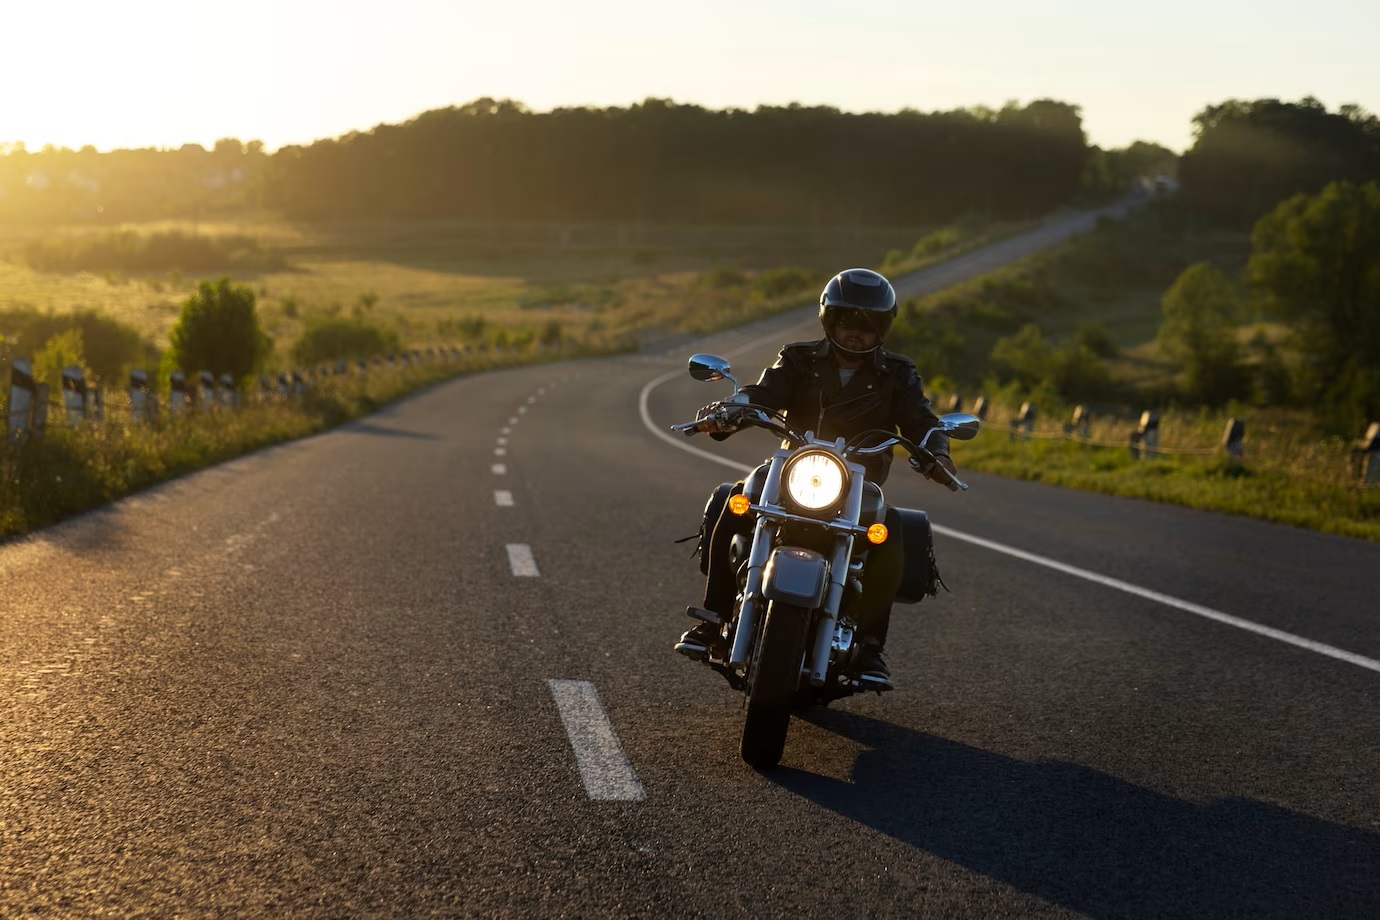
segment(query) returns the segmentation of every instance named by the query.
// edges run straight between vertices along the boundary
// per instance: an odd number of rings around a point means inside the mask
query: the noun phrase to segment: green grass
[[[1017,412],[1010,402],[991,407],[986,428],[975,440],[954,445],[955,460],[964,468],[1060,486],[1231,513],[1351,537],[1380,541],[1380,488],[1363,489],[1353,469],[1348,443],[1338,438],[1320,439],[1310,419],[1276,410],[1264,411],[1238,407],[1236,414],[1246,425],[1243,457],[1238,463],[1216,450],[1226,426],[1227,412],[1162,412],[1159,457],[1134,460],[1128,446],[1135,419],[1095,418],[1088,445],[1071,439],[1049,437],[1011,438],[1008,422]],[[1045,417],[1035,425],[1035,433],[1056,434],[1070,415],[1063,406],[1041,405]]]

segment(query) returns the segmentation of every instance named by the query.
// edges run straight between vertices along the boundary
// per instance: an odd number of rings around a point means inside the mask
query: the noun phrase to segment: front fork
[[[822,686],[825,682],[840,608],[848,576],[853,539],[852,535],[843,535],[836,539],[828,574],[828,585],[823,602],[815,618],[813,648],[809,649],[804,670],[813,686]],[[756,523],[738,621],[728,664],[732,668],[744,668],[748,663],[758,626],[757,621],[763,601],[762,584],[766,564],[776,541],[777,525],[760,516]]]

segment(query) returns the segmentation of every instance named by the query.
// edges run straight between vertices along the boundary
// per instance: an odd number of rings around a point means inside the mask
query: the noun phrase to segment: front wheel
[[[800,679],[809,622],[809,611],[801,607],[771,602],[759,632],[749,674],[748,704],[740,746],[740,755],[745,762],[755,768],[764,769],[775,766],[782,756],[791,713],[791,703]]]

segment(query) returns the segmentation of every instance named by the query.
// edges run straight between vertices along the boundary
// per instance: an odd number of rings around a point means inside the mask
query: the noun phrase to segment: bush
[[[261,329],[256,309],[256,296],[251,288],[231,283],[227,277],[215,282],[202,282],[195,293],[184,302],[178,322],[170,333],[169,362],[188,374],[206,370],[218,375],[228,373],[238,380],[253,374],[271,352],[272,342]]]
[[[769,300],[796,294],[811,288],[816,280],[816,274],[804,268],[798,267],[785,267],[768,270],[755,277],[752,286],[752,292],[755,297],[765,300]]]
[[[747,280],[743,273],[737,270],[725,267],[718,267],[702,273],[699,278],[699,285],[710,290],[725,290],[740,287],[746,284]]]
[[[1108,330],[1103,324],[1096,322],[1087,322],[1079,325],[1075,331],[1075,343],[1087,349],[1099,358],[1108,359],[1115,358],[1119,352],[1119,348]]]
[[[146,273],[177,271],[195,273],[238,271],[271,271],[283,269],[287,262],[279,252],[249,237],[237,236],[211,237],[185,234],[179,231],[143,236],[127,229],[103,234],[35,241],[26,246],[23,257],[30,267],[41,272]]]
[[[27,307],[0,312],[0,332],[17,356],[33,358],[37,349],[61,333],[74,330],[79,334],[86,365],[97,377],[107,381],[117,381],[131,367],[156,368],[159,358],[159,349],[152,343],[142,338],[136,330],[114,319],[91,310],[81,310],[71,314],[41,313]]]
[[[359,360],[399,350],[401,343],[396,332],[360,320],[334,317],[309,320],[303,335],[291,350],[292,361],[300,365],[312,365],[343,360]]]

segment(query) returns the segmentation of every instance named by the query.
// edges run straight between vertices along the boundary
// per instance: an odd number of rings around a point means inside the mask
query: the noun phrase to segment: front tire
[[[749,675],[748,704],[740,746],[740,755],[747,764],[759,770],[777,766],[782,756],[790,718],[792,700],[799,683],[809,622],[809,611],[801,607],[771,602],[759,632]]]

